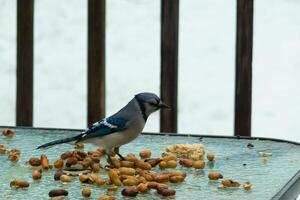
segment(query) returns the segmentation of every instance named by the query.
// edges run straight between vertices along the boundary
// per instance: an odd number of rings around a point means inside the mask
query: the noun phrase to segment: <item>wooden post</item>
[[[170,106],[171,106],[171,110],[161,110],[160,114],[160,131],[162,132],[177,133],[177,112],[178,80],[178,43],[179,21],[179,0],[161,0],[161,97],[164,102]]]
[[[236,44],[236,75],[235,98],[235,125],[234,134],[242,136],[251,136],[251,111],[252,89],[252,59],[253,37],[253,0],[237,0],[237,21]]]
[[[17,3],[17,84],[16,115],[16,126],[32,126],[33,118],[33,38],[34,4],[34,0],[18,0]]]
[[[90,125],[96,121],[99,120],[105,116],[105,0],[88,0],[88,115],[88,125]]]

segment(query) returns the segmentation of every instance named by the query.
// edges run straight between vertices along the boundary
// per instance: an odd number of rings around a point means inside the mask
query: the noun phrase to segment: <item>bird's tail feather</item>
[[[54,146],[55,145],[59,144],[66,143],[78,140],[80,135],[77,135],[77,136],[66,138],[53,141],[42,145],[37,147],[37,149],[41,149]]]

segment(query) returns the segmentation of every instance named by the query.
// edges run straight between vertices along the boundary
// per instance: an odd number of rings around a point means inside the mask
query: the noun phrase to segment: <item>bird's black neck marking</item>
[[[147,116],[145,112],[145,107],[143,103],[136,97],[135,98],[138,103],[140,109],[143,116],[143,118],[145,121],[146,122],[148,117]]]

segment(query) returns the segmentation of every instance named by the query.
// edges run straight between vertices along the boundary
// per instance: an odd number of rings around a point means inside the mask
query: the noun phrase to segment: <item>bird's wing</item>
[[[111,117],[98,121],[88,128],[81,134],[80,133],[80,138],[75,142],[77,143],[87,139],[98,137],[101,137],[107,135],[126,129],[126,126],[128,121],[122,118],[116,117],[111,116]]]

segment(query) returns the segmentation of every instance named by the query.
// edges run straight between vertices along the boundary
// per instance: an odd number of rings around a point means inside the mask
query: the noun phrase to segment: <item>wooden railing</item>
[[[251,115],[252,93],[252,60],[253,38],[253,6],[254,0],[237,0],[237,15],[236,48],[236,68],[235,101],[235,113],[234,120],[235,118],[234,133],[236,135],[240,135],[251,136]]]
[[[88,120],[88,125],[90,125],[96,121],[100,119],[105,117],[105,0],[88,0],[88,109],[87,107],[88,113],[87,112]]]
[[[16,124],[23,126],[32,126],[33,114],[33,51],[33,26],[34,4],[33,0],[18,0],[17,3],[17,96],[16,103],[17,101],[16,110]]]
[[[253,16],[253,0],[237,0],[236,52],[236,73],[235,96],[235,108],[234,135],[251,136],[251,99],[252,77]],[[161,110],[160,132],[177,132],[178,76],[178,53],[179,7],[179,0],[161,0],[161,94],[161,98],[172,107],[171,111]],[[105,116],[105,12],[105,0],[87,0],[88,6],[88,89],[88,118],[87,120],[89,125]],[[33,116],[33,43],[34,0],[17,0],[17,103],[16,120],[17,126],[32,126]]]

